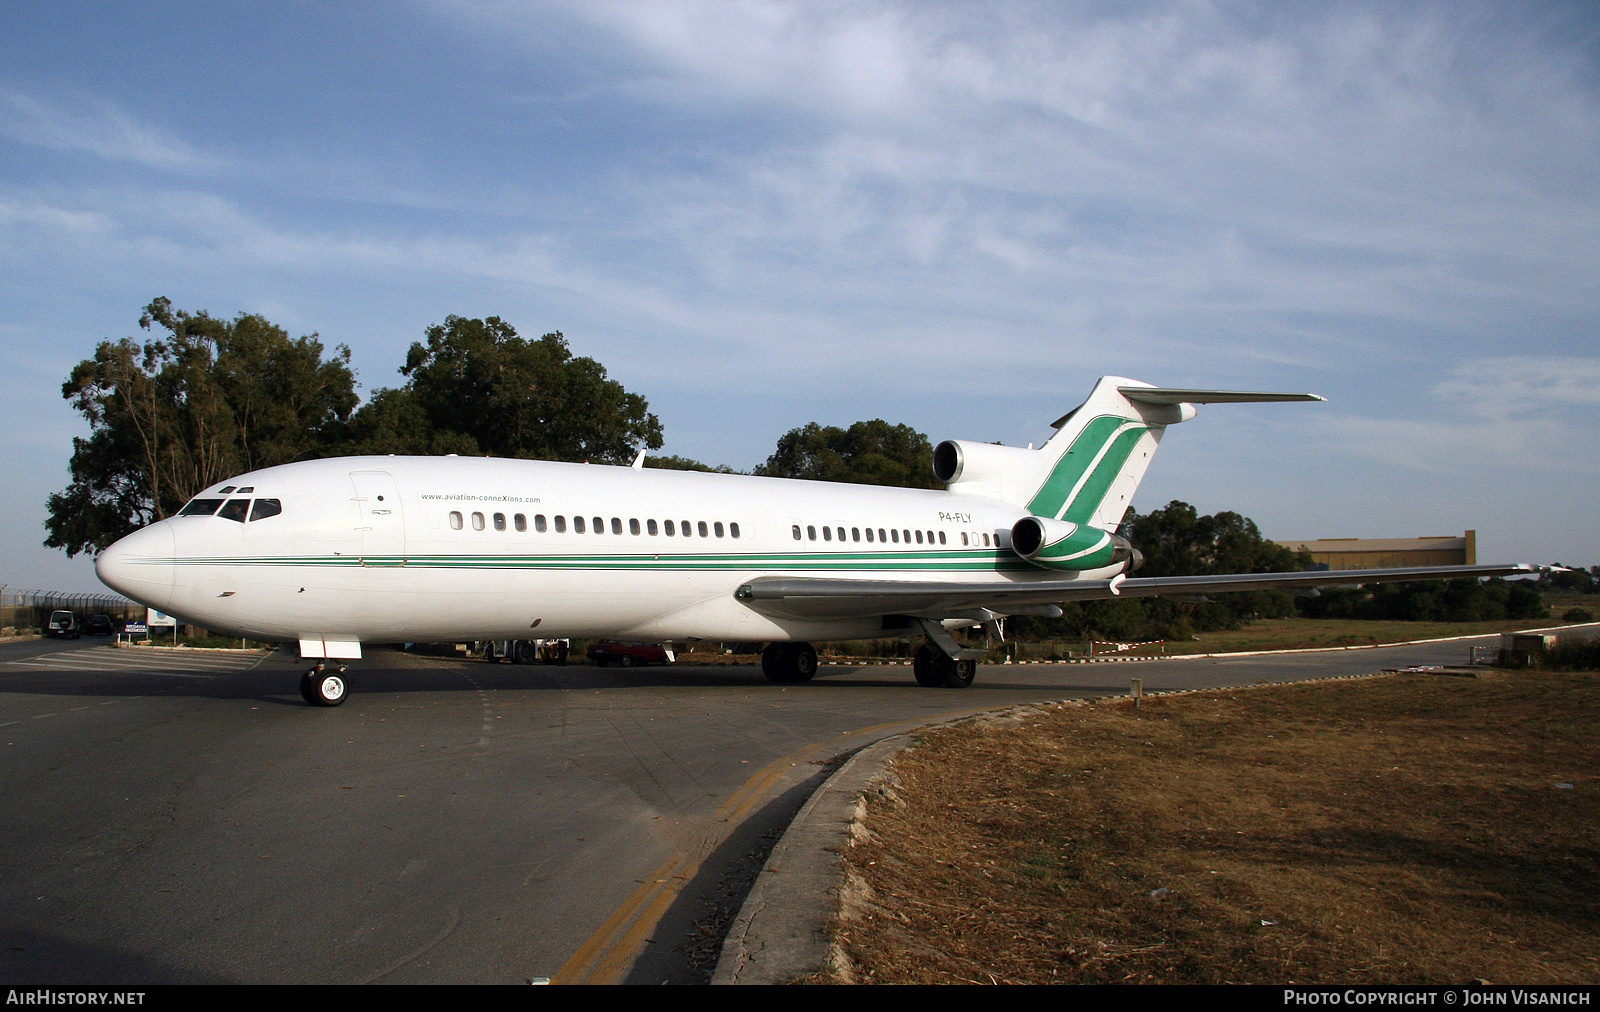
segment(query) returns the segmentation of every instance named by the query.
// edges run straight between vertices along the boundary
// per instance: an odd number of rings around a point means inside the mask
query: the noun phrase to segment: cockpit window
[[[254,490],[253,486],[245,486],[237,489],[237,494],[242,495],[252,493]]]
[[[243,524],[249,511],[250,499],[231,499],[225,504],[217,515],[222,518],[228,519]]]
[[[225,495],[235,492],[235,486],[226,486],[218,490],[218,495]]]
[[[196,498],[187,504],[178,515],[189,516],[208,516],[214,514],[222,504],[223,500],[219,498]]]
[[[255,500],[250,518],[251,522],[259,521],[268,517],[279,515],[282,511],[281,500],[260,498]]]

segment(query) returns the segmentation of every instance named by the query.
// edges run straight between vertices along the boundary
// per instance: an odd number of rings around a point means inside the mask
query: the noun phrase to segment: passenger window
[[[579,534],[586,533],[586,522],[584,517],[576,515],[573,519],[573,532]]]
[[[618,535],[622,534],[622,523],[620,518],[613,517],[611,520],[612,533]]]
[[[823,541],[832,541],[832,529],[825,525],[822,529]]]
[[[919,530],[915,532],[915,537],[916,543],[920,544],[924,542],[923,531]]]
[[[867,542],[872,543],[874,542],[874,531],[870,527],[866,529],[866,538]]]
[[[506,518],[504,514],[496,512],[493,516],[493,521],[494,529],[498,531],[506,531]]]
[[[801,529],[799,525],[792,525],[792,531],[793,539],[797,541],[802,539]]]
[[[513,522],[515,530],[519,532],[525,532],[527,529],[527,523],[525,515],[519,513],[514,515]]]
[[[263,498],[254,500],[250,521],[253,522],[281,514],[282,510],[280,500]]]
[[[736,539],[740,538],[740,533],[739,524],[730,522],[729,527],[729,531],[731,538]]]
[[[628,523],[630,534],[637,536],[641,533],[641,526],[639,520],[631,517]]]
[[[541,514],[536,514],[534,520],[535,531],[541,533],[547,532],[547,522],[545,516]]]
[[[484,515],[480,512],[472,512],[471,517],[473,530],[480,531],[485,530],[485,520]]]
[[[946,544],[946,533],[942,530],[938,532],[938,542],[941,546]]]
[[[605,530],[604,518],[600,517],[593,517],[593,531],[597,534],[603,534]]]
[[[225,504],[217,515],[222,518],[228,519],[242,524],[245,522],[250,503],[249,499],[231,499]]]
[[[851,540],[858,543],[861,539],[860,529],[853,527],[851,530]]]
[[[703,521],[699,521],[697,524],[698,535],[702,538],[709,537],[707,523]]]
[[[557,533],[565,533],[567,529],[567,525],[565,517],[557,514],[554,518],[554,528]],[[574,519],[581,524],[581,518]],[[581,533],[581,529],[578,531]]]
[[[905,543],[911,543],[911,531],[907,530],[902,530],[902,538]]]
[[[225,500],[218,498],[206,499],[196,498],[190,502],[180,511],[179,515],[194,516],[202,515],[207,516],[214,515]]]
[[[841,527],[836,528],[837,534],[837,539],[842,542],[845,540],[845,528]]]
[[[664,532],[666,536],[675,536],[675,526],[674,521],[670,520],[664,521]]]
[[[894,529],[890,529],[890,533],[894,543],[899,543],[900,538],[899,536],[900,532]]]
[[[808,540],[815,541],[817,538],[816,529],[814,525],[808,525],[806,529],[808,538]]]
[[[463,527],[463,515],[457,511],[451,511],[449,514],[449,524],[452,529],[460,531]]]
[[[647,533],[651,536],[658,536],[658,526],[657,521],[653,519],[648,519],[646,526]]]
[[[986,533],[982,535],[983,545],[986,547],[990,547],[990,536]]]
[[[713,526],[714,533],[717,538],[721,538],[724,537],[724,527],[722,522],[715,522]]]
[[[879,528],[877,533],[879,542],[882,543],[887,541],[885,529]]]

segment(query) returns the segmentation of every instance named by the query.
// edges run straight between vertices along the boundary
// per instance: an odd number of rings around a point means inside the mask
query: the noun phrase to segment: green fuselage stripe
[[[472,555],[333,555],[181,558],[174,560],[151,560],[186,566],[333,567],[472,569],[561,571],[572,570],[628,570],[646,572],[699,571],[749,572],[754,571],[969,572],[1016,572],[1035,571],[1031,565],[1013,554],[993,551],[930,551],[902,553],[753,553],[746,555],[713,555],[709,554],[549,555],[492,554]]]

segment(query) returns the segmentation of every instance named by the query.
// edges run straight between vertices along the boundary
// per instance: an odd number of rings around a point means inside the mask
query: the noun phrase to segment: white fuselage
[[[1010,582],[1062,577],[1027,565],[1009,549],[1009,529],[1027,511],[997,499],[944,492],[695,472],[488,458],[387,456],[331,459],[282,465],[242,475],[199,498],[277,500],[282,512],[245,522],[218,515],[176,515],[133,533],[101,553],[96,568],[105,583],[128,596],[208,629],[269,640],[314,639],[377,642],[608,636],[644,640],[824,640],[872,636],[884,629],[881,616],[819,622],[771,617],[734,598],[740,584],[761,576],[816,576],[907,581]],[[1103,580],[1119,568],[1076,575]]]

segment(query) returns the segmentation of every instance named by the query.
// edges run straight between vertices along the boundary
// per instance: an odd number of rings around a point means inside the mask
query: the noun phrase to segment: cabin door
[[[354,487],[353,501],[359,511],[356,528],[361,540],[361,562],[367,566],[397,566],[405,564],[404,517],[397,484],[390,473],[383,471],[354,471],[349,474]]]

